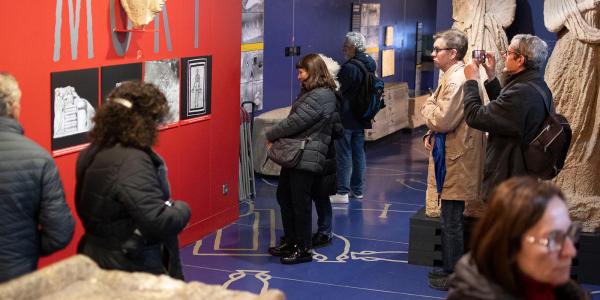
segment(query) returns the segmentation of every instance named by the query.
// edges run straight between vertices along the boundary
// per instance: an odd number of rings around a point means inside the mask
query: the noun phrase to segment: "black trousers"
[[[448,273],[452,273],[457,262],[464,253],[464,219],[463,214],[465,206],[465,202],[463,201],[441,200],[441,206],[442,250],[443,270]]]
[[[316,173],[294,169],[282,168],[279,179],[276,195],[278,203],[280,207],[284,234],[287,239],[297,244],[301,247],[311,248],[312,211],[312,200],[317,188],[316,183],[321,180],[321,176]]]

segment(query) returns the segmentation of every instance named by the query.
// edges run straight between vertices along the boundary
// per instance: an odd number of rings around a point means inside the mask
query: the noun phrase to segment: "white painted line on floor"
[[[358,209],[348,208],[346,203],[346,206],[340,206],[340,205],[331,207],[334,210],[345,210],[364,211],[376,211],[380,212],[385,210],[379,209]],[[414,211],[394,210],[388,210],[390,209],[386,210],[389,212],[406,213],[415,213],[418,211]]]
[[[266,178],[261,178],[261,180],[265,183],[270,186],[277,187],[277,184],[272,183],[265,179]]]
[[[380,242],[395,243],[400,244],[404,244],[408,245],[410,243],[404,242],[394,241],[378,239],[369,238],[352,236],[344,235],[344,237],[354,239],[366,240]]]
[[[280,277],[276,276],[272,276],[271,279],[277,279],[298,282],[314,284],[330,286],[355,289],[366,291],[380,292],[383,293],[403,295],[419,297],[431,299],[446,299],[443,297],[439,297],[408,293],[393,291],[384,290],[367,288],[350,286],[348,285],[342,285],[327,283],[312,281],[303,280],[292,278]],[[186,264],[182,264],[182,266],[187,267],[193,268],[210,270],[228,273],[232,273],[236,271],[204,267]]]
[[[378,217],[386,219],[387,217],[388,212],[389,208],[392,205],[388,203],[389,204],[385,204],[384,208],[380,216]]]

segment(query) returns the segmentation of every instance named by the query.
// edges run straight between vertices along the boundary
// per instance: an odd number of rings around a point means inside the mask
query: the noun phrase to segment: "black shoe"
[[[293,244],[282,239],[282,242],[277,246],[273,247],[269,247],[268,251],[270,255],[277,256],[284,256],[290,254],[294,248]]]
[[[446,277],[450,275],[451,274],[446,272],[442,269],[434,268],[428,272],[428,279]]]
[[[295,246],[293,251],[287,255],[283,256],[279,259],[282,264],[295,264],[308,262],[312,261],[312,253],[309,248],[307,248]]]
[[[318,232],[313,235],[312,240],[312,246],[315,248],[322,247],[328,245],[332,242],[332,238],[331,234],[327,234],[319,232]]]
[[[447,276],[435,278],[429,278],[429,279],[428,283],[431,288],[442,291],[448,291],[449,289],[449,275],[447,275]]]

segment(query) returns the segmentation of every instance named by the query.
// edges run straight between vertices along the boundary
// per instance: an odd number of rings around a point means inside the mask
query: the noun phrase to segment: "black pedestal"
[[[439,218],[430,218],[425,215],[425,208],[423,208],[410,218],[408,264],[442,267],[441,248],[441,226]],[[600,233],[582,233],[577,246],[578,251],[577,256],[573,261],[572,274],[572,278],[581,283],[593,284],[600,285]],[[469,218],[465,218],[465,252],[469,251],[469,237],[475,223],[475,219]]]
[[[425,208],[423,208],[410,218],[410,224],[408,264],[442,267],[441,249],[441,227],[440,218],[430,218],[425,215]],[[465,218],[464,224],[465,236],[465,251],[468,251],[469,237],[475,222],[474,218]]]
[[[572,277],[580,283],[584,283],[600,285],[600,233],[582,233],[577,246],[578,249],[577,256],[573,261],[572,273]]]

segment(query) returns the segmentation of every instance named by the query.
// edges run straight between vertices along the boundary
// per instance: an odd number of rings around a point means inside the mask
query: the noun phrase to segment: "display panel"
[[[51,104],[52,108],[51,115],[52,140],[51,145],[52,150],[58,150],[86,143],[88,141],[87,137],[87,133],[92,127],[92,119],[98,106],[98,68],[86,69],[51,73]]]
[[[185,87],[181,93],[181,119],[187,119],[210,114],[211,87],[212,67],[212,59],[209,55],[205,57],[195,57],[182,59],[182,65],[184,69],[182,71],[182,83]]]
[[[148,61],[144,63],[144,81],[146,82],[155,84],[165,95],[168,102],[170,114],[165,124],[171,124],[179,122],[180,112],[180,77],[179,75],[180,63],[179,59],[164,59],[166,60]]]
[[[142,63],[133,63],[131,64],[127,64],[108,66],[101,68],[101,103],[104,103],[109,94],[114,88],[118,86],[122,83],[126,81],[136,80],[141,81],[142,79]]]

